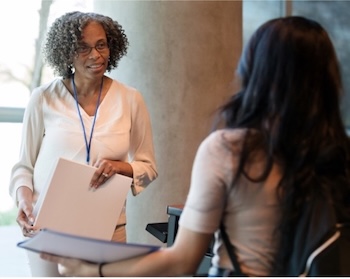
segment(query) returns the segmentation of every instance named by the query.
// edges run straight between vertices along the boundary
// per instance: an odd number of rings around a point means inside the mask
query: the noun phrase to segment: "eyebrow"
[[[78,41],[78,45],[83,46],[81,45],[89,46],[89,44],[84,41],[80,41],[79,43]],[[97,41],[96,44],[99,43],[103,42],[107,43],[107,39],[101,39]]]

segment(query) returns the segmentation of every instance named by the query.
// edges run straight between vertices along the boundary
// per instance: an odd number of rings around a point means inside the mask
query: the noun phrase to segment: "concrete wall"
[[[110,16],[122,25],[128,37],[130,44],[127,56],[122,59],[117,69],[111,73],[111,76],[140,90],[144,97],[151,116],[159,177],[144,191],[136,197],[129,196],[127,201],[128,241],[161,245],[160,241],[144,230],[148,223],[167,221],[166,206],[170,204],[184,204],[190,183],[191,169],[195,153],[200,143],[210,132],[214,111],[228,96],[232,90],[232,81],[242,45],[242,1],[116,1],[94,0],[94,11]]]

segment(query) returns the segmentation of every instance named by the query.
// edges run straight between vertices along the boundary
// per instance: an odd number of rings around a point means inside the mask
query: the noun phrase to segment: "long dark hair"
[[[258,177],[247,177],[255,181],[263,181],[268,175],[274,162],[283,170],[282,178],[278,186],[278,191],[281,202],[282,218],[277,230],[280,234],[280,246],[277,253],[274,274],[280,274],[291,250],[290,244],[298,217],[302,214],[300,205],[303,200],[325,186],[330,187],[334,200],[339,206],[347,203],[350,179],[349,170],[349,141],[341,117],[339,103],[342,92],[342,81],[337,57],[332,43],[327,33],[321,25],[314,21],[303,17],[293,16],[271,20],[262,25],[253,35],[243,53],[238,66],[238,73],[242,82],[241,90],[235,94],[231,98],[220,110],[225,127],[234,128],[246,128],[259,131],[256,133],[247,132],[239,168],[236,178],[242,175],[248,176],[243,170],[249,157],[256,149],[263,150],[266,154],[266,170]]]

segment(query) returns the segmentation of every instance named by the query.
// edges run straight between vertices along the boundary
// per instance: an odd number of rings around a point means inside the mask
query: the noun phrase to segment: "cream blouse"
[[[85,163],[87,154],[82,126],[77,109],[75,100],[65,86],[61,78],[57,78],[51,82],[35,89],[31,96],[24,115],[22,137],[19,160],[13,167],[9,189],[12,197],[16,201],[16,192],[19,187],[24,186],[28,187],[34,192],[34,202],[46,186],[49,175],[59,157]],[[100,158],[125,161],[130,163],[133,169],[134,185],[132,189],[135,196],[146,186],[157,177],[157,173],[150,119],[144,100],[138,91],[115,80],[114,79],[98,110],[91,143],[90,158],[90,165],[92,165]],[[94,117],[89,116],[84,110],[80,108],[82,118],[84,122],[87,137],[89,140]]]

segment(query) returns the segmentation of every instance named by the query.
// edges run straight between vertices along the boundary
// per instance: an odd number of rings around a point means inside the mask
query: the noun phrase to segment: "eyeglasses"
[[[90,54],[93,48],[95,48],[98,52],[102,52],[108,49],[109,48],[107,43],[105,42],[101,42],[99,43],[93,47],[91,47],[87,45],[81,45],[76,48],[76,52],[79,54],[86,55]]]

